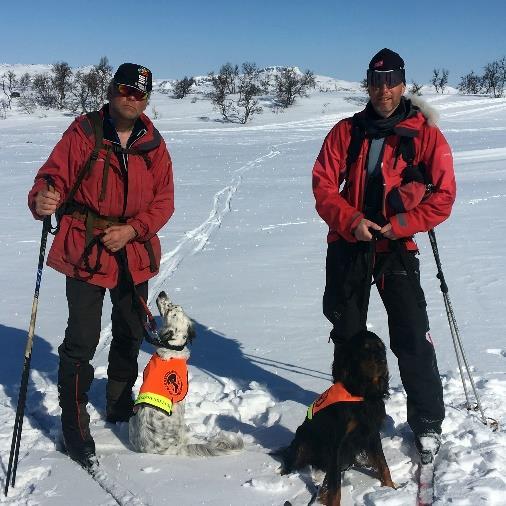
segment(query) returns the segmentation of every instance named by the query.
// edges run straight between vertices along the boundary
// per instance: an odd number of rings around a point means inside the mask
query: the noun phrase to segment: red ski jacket
[[[435,126],[429,125],[427,118],[418,110],[415,115],[397,124],[394,130],[399,133],[408,132],[414,136],[415,157],[414,164],[422,162],[425,166],[426,175],[434,187],[433,192],[416,206],[406,212],[397,214],[389,206],[385,198],[393,188],[401,187],[402,175],[406,163],[398,153],[400,135],[392,135],[385,138],[383,159],[381,168],[384,186],[383,199],[383,215],[391,223],[393,233],[399,238],[408,238],[407,248],[413,250],[417,249],[412,237],[415,233],[429,230],[445,220],[450,214],[456,195],[456,189],[452,155],[449,145],[440,130]],[[349,242],[357,242],[353,234],[353,230],[364,216],[363,211],[367,170],[365,166],[367,159],[369,140],[364,138],[356,161],[352,164],[347,175],[346,161],[351,138],[352,118],[346,118],[335,125],[326,137],[313,169],[313,190],[316,201],[316,209],[318,213],[329,226],[328,243],[341,238]]]
[[[90,173],[82,182],[73,200],[79,205],[83,205],[102,216],[121,218],[135,229],[137,237],[125,246],[130,270],[135,284],[141,283],[156,275],[160,263],[161,253],[160,242],[156,234],[168,221],[174,210],[174,197],[172,165],[164,140],[145,114],[139,118],[146,127],[130,148],[145,151],[149,162],[142,155],[128,154],[128,169],[125,174],[114,152],[110,157],[110,166],[107,177],[107,187],[103,200],[99,201],[104,176],[105,148],[101,150]],[[34,184],[28,196],[28,205],[36,219],[44,218],[35,214],[35,197],[39,191],[47,186],[44,176],[52,176],[63,203],[79,172],[92,153],[95,143],[93,131],[86,116],[80,116],[72,123],[36,175]],[[118,279],[118,265],[114,255],[103,248],[100,254],[100,269],[91,275],[84,268],[82,258],[85,247],[85,223],[70,215],[63,215],[60,229],[55,237],[47,259],[47,265],[68,276],[86,279],[89,283],[107,288],[116,287]],[[157,271],[152,273],[148,251],[143,243],[151,241]],[[96,265],[98,248],[94,245],[89,254],[89,265]],[[103,145],[111,145],[109,141],[104,138]],[[94,229],[95,236],[104,230]]]

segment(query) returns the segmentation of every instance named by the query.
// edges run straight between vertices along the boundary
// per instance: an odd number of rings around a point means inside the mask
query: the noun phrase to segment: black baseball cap
[[[146,93],[150,93],[152,89],[152,72],[144,66],[132,63],[123,63],[118,68],[113,78],[113,82],[118,85],[121,84],[129,86]]]

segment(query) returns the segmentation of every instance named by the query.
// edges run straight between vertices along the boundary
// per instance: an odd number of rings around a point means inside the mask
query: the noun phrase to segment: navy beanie
[[[387,48],[384,48],[374,55],[369,64],[369,69],[377,71],[404,70],[404,61],[399,54]]]

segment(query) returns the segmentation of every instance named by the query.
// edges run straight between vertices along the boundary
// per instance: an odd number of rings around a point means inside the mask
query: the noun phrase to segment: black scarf
[[[402,97],[398,106],[392,115],[387,118],[384,118],[377,114],[370,101],[368,103],[365,109],[365,115],[361,116],[359,120],[359,124],[363,128],[366,137],[379,139],[394,134],[394,127],[402,121],[412,116],[416,113],[416,109],[412,104],[410,100]]]

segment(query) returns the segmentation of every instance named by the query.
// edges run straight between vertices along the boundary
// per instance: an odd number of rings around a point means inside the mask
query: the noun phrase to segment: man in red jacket
[[[106,289],[110,290],[112,305],[112,340],[110,344],[107,391],[107,418],[109,422],[127,421],[133,412],[132,387],[138,375],[137,357],[144,333],[139,299],[148,300],[148,280],[158,272],[161,257],[160,242],[156,234],[168,221],[174,210],[172,164],[164,140],[144,113],[152,87],[152,72],[140,65],[125,63],[119,67],[108,89],[108,102],[99,112],[78,117],[70,126],[38,173],[28,197],[28,204],[35,218],[41,219],[56,212],[60,226],[48,256],[47,264],[65,275],[69,315],[65,337],[58,349],[60,359],[58,377],[58,385],[63,437],[69,456],[85,467],[90,467],[94,461],[95,447],[89,428],[89,416],[86,409],[88,391],[95,371],[90,364],[99,341],[103,300]]]
[[[422,460],[431,461],[438,449],[444,412],[443,394],[433,344],[430,337],[425,298],[421,288],[416,246],[412,237],[415,233],[429,230],[449,217],[455,197],[455,182],[451,150],[442,134],[425,112],[404,97],[405,81],[404,61],[397,53],[385,48],[372,57],[367,74],[369,101],[364,110],[337,123],[326,137],[313,169],[313,188],[318,213],[329,226],[326,268],[326,285],[323,301],[323,312],[333,325],[330,336],[335,346],[335,353],[339,353],[339,344],[366,328],[371,278],[375,281],[388,315],[391,348],[398,360],[401,378],[407,394],[408,422],[413,431]]]

